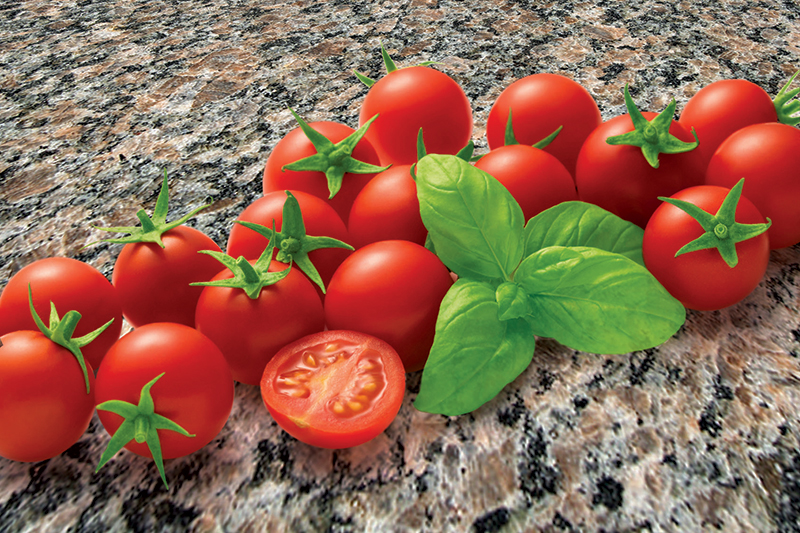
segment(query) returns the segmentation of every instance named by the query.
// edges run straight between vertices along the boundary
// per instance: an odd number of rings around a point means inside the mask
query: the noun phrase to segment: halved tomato
[[[335,449],[357,446],[369,441],[384,431],[395,418],[401,406],[405,389],[405,371],[399,355],[389,344],[371,335],[345,330],[329,330],[304,337],[282,348],[266,366],[261,382],[262,398],[270,414],[283,429],[298,440],[317,447]]]

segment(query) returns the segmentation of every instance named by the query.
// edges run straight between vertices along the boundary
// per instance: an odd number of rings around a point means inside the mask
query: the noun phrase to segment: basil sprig
[[[473,411],[495,396],[532,362],[536,336],[550,337],[573,349],[604,354],[617,354],[650,348],[668,340],[685,322],[685,308],[663,288],[644,266],[641,256],[642,229],[598,207],[581,202],[564,202],[526,221],[517,202],[498,180],[455,156],[434,154],[425,156],[417,164],[417,188],[422,220],[427,228],[432,246],[445,265],[460,276],[441,303],[433,346],[423,372],[420,391],[413,405],[419,410],[453,416]]]

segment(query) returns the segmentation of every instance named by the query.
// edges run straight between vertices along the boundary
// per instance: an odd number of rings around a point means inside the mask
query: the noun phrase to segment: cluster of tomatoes
[[[800,182],[792,178],[800,160],[800,130],[786,124],[800,105],[784,87],[775,104],[760,87],[740,79],[710,84],[689,101],[679,121],[673,120],[674,103],[659,115],[638,111],[625,88],[629,113],[603,122],[597,104],[582,86],[559,74],[533,74],[508,86],[487,115],[488,154],[472,157],[472,107],[460,86],[450,77],[425,65],[398,69],[384,51],[388,74],[376,82],[357,74],[370,87],[362,105],[358,130],[336,122],[300,122],[272,149],[263,174],[263,195],[244,209],[230,229],[226,252],[201,232],[183,224],[202,207],[168,224],[166,173],[152,218],[140,210],[138,227],[98,228],[131,235],[106,240],[125,244],[116,259],[111,282],[91,266],[69,258],[48,258],[28,265],[11,278],[0,297],[0,428],[0,456],[19,461],[39,461],[62,453],[84,433],[95,410],[111,437],[100,467],[123,447],[155,460],[163,479],[163,459],[191,454],[214,438],[225,424],[234,402],[233,381],[259,386],[268,412],[290,435],[315,446],[338,448],[362,444],[385,430],[399,411],[405,389],[405,373],[422,369],[433,341],[439,305],[454,279],[427,243],[415,187],[414,164],[426,153],[458,154],[501,181],[518,201],[527,219],[564,201],[579,200],[594,203],[644,228],[643,252],[647,268],[686,307],[709,310],[733,304],[751,291],[765,272],[769,250],[800,242]],[[120,338],[123,316],[134,329]]]

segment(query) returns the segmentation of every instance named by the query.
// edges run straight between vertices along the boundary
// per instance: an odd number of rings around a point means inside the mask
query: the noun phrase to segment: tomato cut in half
[[[317,447],[333,449],[348,448],[368,442],[384,431],[396,417],[402,403],[405,389],[405,371],[399,355],[389,344],[373,336],[358,332],[342,330],[329,330],[304,337],[284,347],[267,363],[260,385],[264,404],[277,423],[288,433],[300,441]]]

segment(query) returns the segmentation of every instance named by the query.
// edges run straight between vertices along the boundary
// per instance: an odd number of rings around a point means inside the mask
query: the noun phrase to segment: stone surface
[[[119,244],[84,245],[105,236],[89,226],[131,225],[140,206],[152,211],[164,167],[170,172],[173,205],[186,210],[213,201],[192,223],[224,247],[233,219],[261,193],[261,171],[273,145],[295,125],[288,106],[309,120],[337,120],[355,127],[365,90],[351,70],[381,76],[381,42],[401,66],[431,59],[461,84],[473,105],[477,150],[485,151],[485,119],[493,101],[513,80],[537,72],[559,72],[582,83],[596,99],[605,119],[625,111],[621,88],[628,83],[640,108],[661,111],[674,96],[680,109],[706,83],[725,78],[746,78],[774,94],[800,65],[800,8],[796,2],[732,0],[670,3],[651,0],[576,2],[387,1],[360,4],[341,1],[280,3],[237,0],[103,2],[96,0],[29,1],[6,0],[0,8],[0,286],[15,272],[36,259],[59,255],[85,260],[110,276]],[[170,490],[164,490],[153,463],[123,450],[97,474],[94,470],[108,437],[96,417],[84,437],[60,457],[31,465],[0,459],[0,532],[68,531],[437,531],[800,531],[800,358],[800,246],[773,252],[765,279],[748,299],[722,312],[690,313],[683,329],[657,349],[616,356],[582,354],[541,338],[532,365],[493,400],[471,414],[450,418],[416,411],[412,406],[420,376],[410,374],[405,404],[387,432],[361,447],[337,451],[310,448],[283,433],[264,410],[257,388],[238,385],[231,420],[212,443],[189,457],[166,461]]]

